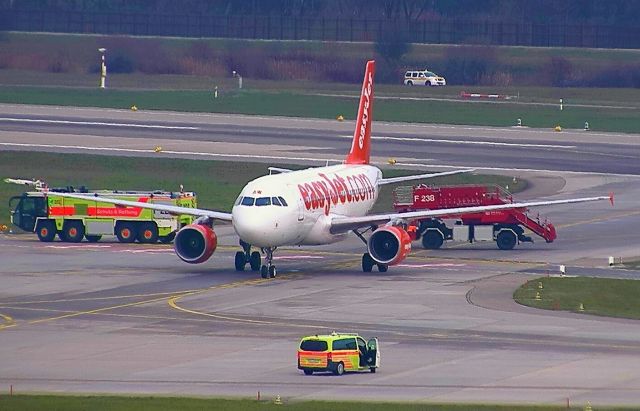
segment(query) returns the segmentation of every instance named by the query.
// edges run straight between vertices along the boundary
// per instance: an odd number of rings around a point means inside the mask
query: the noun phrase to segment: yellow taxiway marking
[[[0,317],[4,320],[4,324],[0,324],[0,330],[16,326],[16,323],[14,319],[8,315],[0,314]]]
[[[33,304],[56,303],[71,302],[90,301],[113,300],[121,299],[132,298],[163,296],[167,296],[174,295],[178,293],[186,293],[193,292],[199,290],[184,290],[182,291],[164,292],[158,293],[136,294],[125,295],[111,296],[100,297],[80,298],[62,299],[54,300],[45,300],[25,301],[6,303],[13,305],[29,305]],[[4,305],[1,301],[0,306]]]
[[[143,305],[155,302],[163,301],[165,298],[164,296],[152,299],[136,302],[101,308],[92,310],[80,311],[75,312],[59,316],[29,321],[28,324],[35,324],[54,321],[61,319],[69,318],[84,315],[93,314],[116,309],[135,306]]]

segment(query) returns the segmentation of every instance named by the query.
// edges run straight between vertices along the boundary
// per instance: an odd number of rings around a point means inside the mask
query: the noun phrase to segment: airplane
[[[260,271],[263,278],[274,278],[277,273],[272,257],[278,247],[297,245],[324,245],[344,240],[351,231],[365,243],[367,250],[362,257],[362,270],[370,273],[375,265],[380,272],[386,272],[389,266],[400,263],[409,254],[416,227],[409,226],[407,221],[474,212],[607,200],[613,201],[612,196],[606,196],[467,207],[441,210],[425,210],[401,213],[368,214],[378,197],[381,185],[472,171],[471,169],[388,178],[384,178],[380,169],[370,164],[370,159],[375,61],[367,61],[360,98],[356,126],[350,150],[343,164],[297,170],[270,168],[271,173],[248,182],[241,191],[230,213],[209,210],[113,199],[101,197],[100,201],[123,206],[147,208],[175,214],[187,214],[197,217],[195,221],[179,230],[174,241],[174,249],[179,258],[188,263],[195,264],[206,262],[213,254],[217,245],[217,237],[214,230],[214,221],[230,222],[239,237],[242,250],[235,254],[235,269],[242,272],[248,263],[253,271]],[[80,194],[68,193],[56,193],[56,195],[74,198],[89,198]],[[259,248],[266,257],[263,265],[260,251],[251,251],[253,246]],[[363,235],[370,231],[369,239]]]

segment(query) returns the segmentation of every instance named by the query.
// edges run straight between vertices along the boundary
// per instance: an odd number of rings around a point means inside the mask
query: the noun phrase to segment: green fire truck
[[[175,215],[165,212],[136,207],[122,206],[101,202],[99,197],[83,199],[65,198],[56,195],[57,192],[83,193],[131,201],[155,203],[194,208],[197,206],[196,194],[192,192],[142,191],[101,190],[91,191],[83,187],[48,188],[45,183],[39,181],[16,179],[5,179],[5,182],[35,186],[36,191],[26,192],[10,199],[11,223],[25,231],[35,232],[42,242],[52,242],[57,234],[59,239],[66,242],[80,242],[85,238],[90,242],[97,242],[105,235],[115,235],[120,242],[129,243],[136,241],[142,243],[171,242],[180,228],[193,222],[193,217],[186,215]]]

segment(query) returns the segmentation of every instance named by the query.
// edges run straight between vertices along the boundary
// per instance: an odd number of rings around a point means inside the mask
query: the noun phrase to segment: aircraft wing
[[[181,214],[190,215],[198,217],[209,217],[216,220],[227,221],[231,222],[232,218],[231,213],[227,213],[209,210],[194,208],[174,206],[170,205],[149,203],[115,199],[94,194],[83,194],[53,192],[50,194],[62,197],[89,200],[98,200],[101,202],[124,206],[137,207],[167,212],[173,214]]]
[[[385,224],[394,220],[413,220],[445,216],[451,216],[469,213],[500,210],[523,208],[547,205],[567,204],[605,200],[610,200],[613,205],[613,193],[609,196],[590,197],[571,199],[514,203],[485,206],[475,206],[433,210],[425,210],[401,213],[376,214],[359,217],[334,217],[331,221],[330,233],[334,234],[338,234],[362,227]]]
[[[444,176],[472,172],[476,169],[464,169],[462,170],[457,170],[445,172],[425,174],[404,176],[389,178],[383,178],[378,181],[378,185],[382,185],[395,183],[412,180],[423,179]]]

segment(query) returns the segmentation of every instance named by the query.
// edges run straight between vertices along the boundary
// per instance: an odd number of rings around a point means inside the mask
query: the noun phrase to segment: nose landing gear
[[[268,247],[266,248],[262,248],[262,251],[265,255],[265,263],[267,264],[261,266],[261,277],[266,279],[267,278],[275,278],[277,274],[276,267],[272,263],[273,257],[273,253],[277,247]]]

